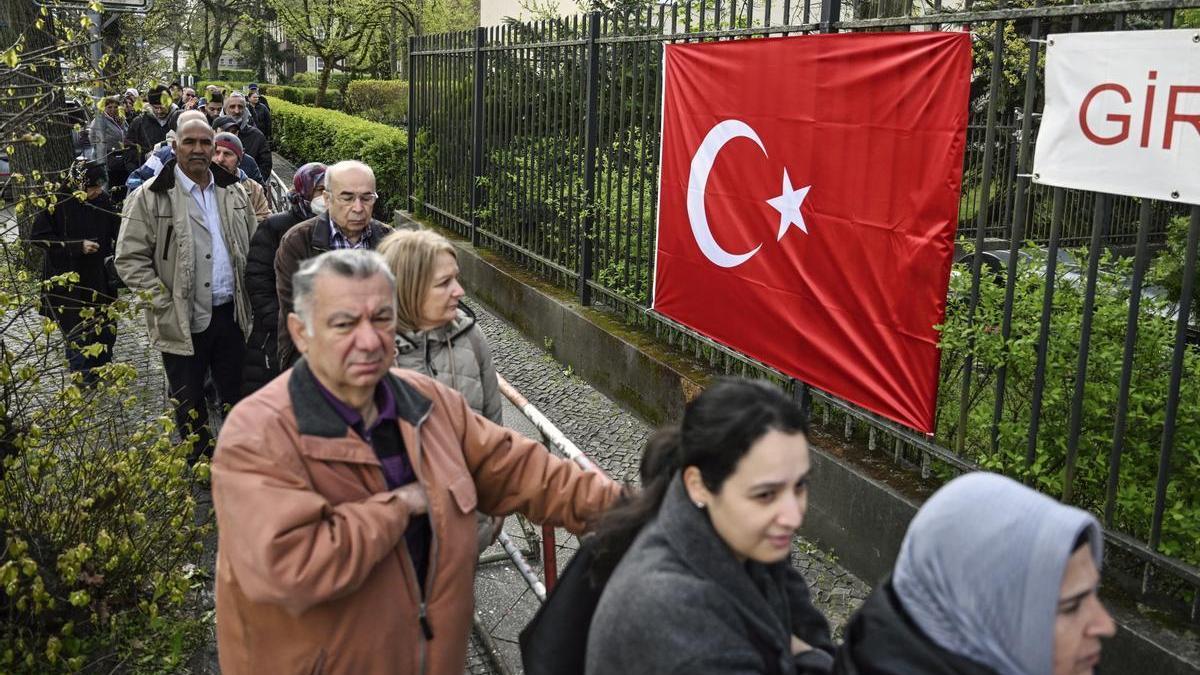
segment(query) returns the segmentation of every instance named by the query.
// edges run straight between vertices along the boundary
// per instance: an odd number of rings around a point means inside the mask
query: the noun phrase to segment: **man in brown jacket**
[[[464,672],[468,633],[471,624],[476,547],[476,511],[497,515],[520,511],[535,521],[561,525],[576,533],[618,497],[619,487],[609,479],[551,455],[544,447],[473,413],[460,394],[413,371],[389,370],[394,351],[395,283],[380,255],[370,251],[339,250],[308,260],[294,277],[295,311],[288,316],[288,328],[303,358],[293,368],[241,402],[223,427],[212,471],[212,488],[219,530],[216,597],[220,667],[225,675],[276,673],[341,673],[459,675]]]
[[[324,178],[324,201],[328,210],[291,228],[281,239],[275,258],[276,284],[279,302],[278,357],[282,368],[290,367],[298,357],[287,327],[288,315],[293,309],[292,277],[303,261],[330,250],[349,249],[375,249],[386,235],[391,232],[391,228],[372,217],[373,207],[378,198],[374,173],[368,165],[358,161],[348,160],[329,165]]]

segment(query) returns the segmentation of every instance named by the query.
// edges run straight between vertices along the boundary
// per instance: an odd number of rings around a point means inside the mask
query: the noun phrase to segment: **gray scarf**
[[[1101,565],[1103,537],[1099,523],[1087,512],[1062,504],[1011,479],[994,474],[980,472],[965,475],[950,482],[928,500],[910,524],[895,566],[892,582],[904,608],[921,630],[940,647],[994,669],[1000,675],[1045,675],[1053,671],[1054,629],[1058,598],[1065,567],[1077,537],[1086,530],[1097,567]]]

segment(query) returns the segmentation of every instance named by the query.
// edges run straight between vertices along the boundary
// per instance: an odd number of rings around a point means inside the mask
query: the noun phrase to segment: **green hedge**
[[[298,164],[315,161],[330,164],[340,160],[357,159],[370,165],[375,172],[380,199],[375,209],[376,217],[390,222],[393,209],[402,207],[407,186],[407,131],[386,125],[372,122],[345,113],[300,105],[283,100],[272,101],[274,136],[279,152]]]
[[[360,116],[373,121],[392,125],[405,124],[407,120],[409,90],[407,81],[399,80],[355,80],[350,82],[346,91],[343,110],[348,113]]]

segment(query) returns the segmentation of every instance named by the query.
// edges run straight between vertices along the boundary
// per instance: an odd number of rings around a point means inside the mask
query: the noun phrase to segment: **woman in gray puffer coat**
[[[455,249],[444,237],[427,230],[414,231],[404,230],[392,233],[381,242],[378,248],[396,277],[398,300],[397,307],[396,366],[428,375],[462,394],[472,409],[497,424],[502,424],[502,407],[497,374],[488,345],[479,330],[473,312],[459,302],[465,293],[458,280],[459,271]],[[480,551],[486,548],[498,533],[502,520],[481,515],[479,537]]]

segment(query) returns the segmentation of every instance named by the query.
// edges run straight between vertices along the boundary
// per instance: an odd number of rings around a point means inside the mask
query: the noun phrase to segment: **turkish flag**
[[[653,310],[809,384],[920,431],[933,432],[939,362],[937,326],[943,319],[958,214],[972,56],[967,33],[921,32],[818,35],[665,46],[661,179]]]

